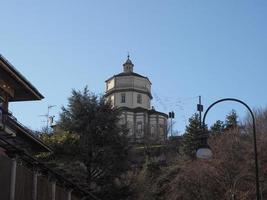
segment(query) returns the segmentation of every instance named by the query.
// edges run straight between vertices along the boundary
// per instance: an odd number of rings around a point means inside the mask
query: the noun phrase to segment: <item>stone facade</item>
[[[151,83],[149,79],[139,74],[133,72],[133,68],[134,66],[128,56],[127,61],[123,65],[123,72],[112,77],[106,80],[106,92],[105,96],[108,101],[110,101],[113,106],[119,108],[121,111],[121,117],[120,124],[126,124],[129,130],[129,138],[134,142],[138,143],[142,143],[146,140],[155,143],[160,143],[166,140],[167,136],[167,125],[168,115],[164,113],[156,111],[154,108],[151,108],[151,102],[152,98],[151,91]]]

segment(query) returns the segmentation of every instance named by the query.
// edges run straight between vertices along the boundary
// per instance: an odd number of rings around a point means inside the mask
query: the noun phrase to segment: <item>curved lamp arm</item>
[[[232,98],[225,98],[217,101],[210,105],[205,112],[203,118],[202,126],[203,130],[204,133],[205,129],[205,122],[207,114],[212,107],[219,103],[227,101],[231,101],[240,103],[246,107],[249,111],[250,114],[252,118],[253,126],[253,134],[254,146],[254,150],[255,168],[256,184],[256,188],[257,200],[260,200],[259,180],[259,172],[258,161],[257,146],[256,129],[255,118],[253,113],[251,109],[247,104],[242,101],[238,99]]]
[[[251,114],[253,122],[253,129],[257,129],[255,127],[255,118],[253,112],[249,106],[245,103],[242,101],[238,99],[232,98],[223,98],[225,99],[221,99],[215,102],[208,107],[204,114],[203,119],[203,127],[205,127],[205,122],[207,114],[212,107],[219,103],[226,101],[232,101],[240,103],[246,107],[249,111],[250,115]]]

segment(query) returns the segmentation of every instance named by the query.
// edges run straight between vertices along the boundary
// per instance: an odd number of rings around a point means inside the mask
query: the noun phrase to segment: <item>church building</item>
[[[131,141],[135,143],[142,143],[146,142],[157,143],[161,143],[165,141],[167,137],[167,125],[168,115],[164,113],[156,111],[154,107],[151,104],[152,96],[151,91],[151,87],[152,83],[150,82],[149,78],[134,72],[134,65],[129,57],[123,65],[123,72],[113,76],[106,81],[106,91],[105,95],[106,99],[110,101],[113,106],[121,110],[121,117],[120,124],[126,124],[129,131],[128,135]]]

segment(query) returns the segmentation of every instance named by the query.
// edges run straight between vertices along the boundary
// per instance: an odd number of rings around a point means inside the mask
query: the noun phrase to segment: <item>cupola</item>
[[[124,73],[132,73],[133,71],[133,69],[134,65],[130,59],[130,57],[128,54],[126,62],[123,64],[123,67]]]

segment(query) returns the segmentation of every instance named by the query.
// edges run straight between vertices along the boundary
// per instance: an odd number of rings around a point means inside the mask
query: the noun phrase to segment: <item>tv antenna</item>
[[[46,119],[45,123],[46,121],[46,129],[48,133],[49,131],[49,122],[52,126],[52,124],[54,120],[54,117],[56,116],[50,116],[50,110],[54,107],[56,107],[56,105],[48,105],[47,109],[47,113],[43,115],[38,115],[41,117],[45,117]]]

